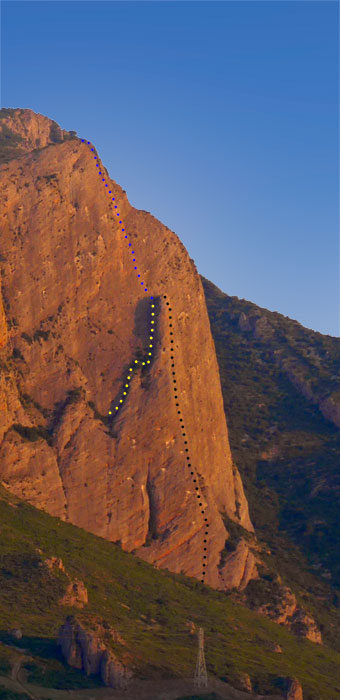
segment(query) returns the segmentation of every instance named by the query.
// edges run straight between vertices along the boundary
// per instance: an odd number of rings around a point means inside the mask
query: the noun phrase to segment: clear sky
[[[32,2],[2,1],[1,107],[29,108],[54,119],[65,129],[73,130],[94,143],[112,178],[124,188],[132,205],[151,212],[179,236],[202,274],[226,292],[298,320],[307,327],[339,337],[339,319],[339,3],[330,1],[218,1]]]

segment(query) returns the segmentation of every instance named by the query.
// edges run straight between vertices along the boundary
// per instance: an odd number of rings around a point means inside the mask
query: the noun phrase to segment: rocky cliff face
[[[44,565],[48,568],[52,575],[56,571],[62,571],[69,580],[70,581],[62,598],[58,601],[60,605],[73,606],[79,608],[83,608],[88,602],[88,595],[87,590],[83,582],[78,579],[72,580],[65,568],[61,559],[57,557],[52,557],[44,560],[44,562],[39,562],[38,566],[42,566]],[[38,547],[37,551],[41,554],[41,550]]]
[[[303,700],[303,692],[302,687],[298,679],[292,678],[293,679],[289,678],[287,680],[287,697],[286,695],[287,700]]]
[[[0,478],[11,491],[37,507],[110,540],[121,540],[121,546],[157,566],[199,578],[215,588],[225,589],[256,576],[256,566],[243,542],[241,554],[217,568],[227,535],[222,514],[253,532],[240,475],[232,463],[215,351],[200,277],[179,238],[150,214],[132,208],[123,190],[111,179],[90,146],[55,129],[51,120],[27,110],[4,111],[0,122],[22,139],[21,155],[0,166],[1,264],[1,289],[0,312],[1,348]],[[143,358],[151,346],[150,363],[142,364]]]
[[[257,607],[256,611],[269,617],[277,623],[285,626],[298,636],[306,638],[315,643],[322,644],[322,636],[312,616],[298,606],[295,594],[287,586],[281,586],[280,596],[275,605],[270,603]]]
[[[75,618],[68,616],[64,625],[62,625],[59,631],[58,644],[61,648],[62,653],[68,664],[83,671],[88,675],[99,675],[102,679],[105,685],[114,688],[125,688],[133,676],[133,673],[126,663],[122,663],[102,639],[104,635],[113,641],[119,644],[124,644],[124,642],[117,633],[109,628],[93,631],[86,630]],[[125,659],[129,658],[125,653]]]
[[[13,158],[40,148],[44,148],[53,143],[59,143],[73,138],[76,133],[62,130],[56,122],[36,113],[31,110],[19,109],[2,109],[0,112],[0,162],[7,162]]]

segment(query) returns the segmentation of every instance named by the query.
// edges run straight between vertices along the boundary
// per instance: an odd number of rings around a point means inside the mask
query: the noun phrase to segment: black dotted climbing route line
[[[143,360],[133,360],[124,384],[121,394],[121,398],[115,401],[113,405],[108,412],[110,417],[119,411],[128,393],[129,385],[132,378],[132,373],[138,368],[138,364],[146,365],[151,363],[155,326],[155,310],[154,297],[150,296],[151,306],[150,341],[148,351]],[[175,370],[174,355],[174,348],[172,315],[170,315],[172,311],[167,295],[163,295],[169,314],[170,342],[170,354],[172,373],[174,387],[174,398],[176,402],[177,412],[184,442],[185,448],[187,465],[190,470],[191,476],[195,476],[190,459],[186,432],[178,400],[178,390]],[[207,549],[208,523],[208,519],[204,517],[205,527],[204,551],[206,553]],[[201,583],[205,582],[204,576],[206,575],[206,565],[207,554],[203,554],[202,576]],[[99,162],[97,162],[98,174],[100,176],[105,188],[110,187],[103,176]],[[82,138],[82,142],[87,144],[90,148],[91,152],[96,152],[91,143]],[[129,237],[123,226],[120,230],[124,235],[124,239],[128,241]],[[123,224],[120,212],[115,212],[117,217],[119,217],[119,225]],[[132,262],[136,263],[135,251],[131,249],[132,258]],[[199,506],[203,508],[201,500],[201,495],[197,493],[196,495],[199,500]],[[141,275],[138,271],[137,266],[133,266],[139,280]],[[142,280],[140,283],[146,293],[148,290]],[[107,188],[107,194],[112,195],[112,191]],[[114,204],[113,208],[118,210],[118,204]],[[193,477],[193,482],[197,485],[197,479]],[[98,157],[95,154],[93,159],[99,161]],[[115,202],[115,197],[112,197],[110,203]],[[196,485],[195,490],[199,493],[199,487]],[[132,243],[128,243],[128,247],[132,249]],[[202,508],[201,512],[203,516],[206,514]]]
[[[186,455],[187,465],[190,470],[193,468],[190,460],[186,431],[185,433],[184,421],[182,417],[180,407],[178,401],[179,400],[178,393],[178,389],[175,369],[174,356],[174,341],[172,337],[170,340],[170,355],[173,381],[174,387],[174,398],[176,402],[177,412],[183,437],[185,438],[184,442]],[[172,311],[169,300],[165,302],[168,308],[169,316],[168,315],[169,320],[170,336],[173,336],[173,332],[172,315],[170,315]],[[206,576],[206,571],[205,571],[207,555],[203,554],[203,567],[202,576]],[[204,552],[207,552],[207,540],[204,538]],[[209,526],[207,517],[204,518],[206,528],[210,527]],[[201,496],[197,492],[197,498],[201,500]],[[194,490],[199,491],[199,487],[196,485]],[[208,534],[208,530],[205,530],[205,538]],[[197,484],[196,478],[193,478],[193,482]],[[167,295],[163,295],[163,299],[167,299]],[[190,471],[191,475],[194,476],[194,471]],[[203,507],[203,504],[200,500],[199,505]],[[206,511],[202,510],[201,513],[204,515]],[[203,584],[205,579],[200,579]]]

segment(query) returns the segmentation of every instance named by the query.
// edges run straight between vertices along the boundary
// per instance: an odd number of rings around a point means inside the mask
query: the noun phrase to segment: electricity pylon
[[[204,645],[203,628],[199,628],[198,636],[199,642],[198,656],[196,666],[194,681],[194,686],[197,688],[207,687],[208,683],[206,667],[204,653]]]

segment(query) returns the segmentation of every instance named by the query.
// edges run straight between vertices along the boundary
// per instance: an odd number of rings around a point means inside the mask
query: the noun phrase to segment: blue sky
[[[151,212],[180,237],[201,273],[226,292],[292,318],[317,331],[339,337],[339,98],[338,94],[339,4],[331,1],[311,1],[159,2],[155,1],[99,2],[16,2],[1,2],[2,57],[1,64],[1,107],[29,108],[54,119],[65,129],[72,129],[95,144],[112,178],[124,188],[132,205]]]

